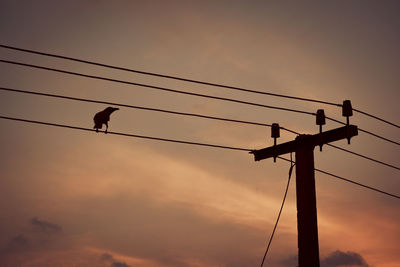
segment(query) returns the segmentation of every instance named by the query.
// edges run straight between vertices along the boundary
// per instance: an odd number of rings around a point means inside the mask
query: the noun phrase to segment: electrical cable
[[[400,128],[400,125],[394,123],[389,121],[376,116],[366,112],[362,111],[358,109],[353,108],[353,111],[357,112],[364,115],[375,119],[380,121],[391,125],[395,127]]]
[[[57,98],[78,101],[112,105],[122,107],[144,110],[159,112],[167,113],[177,115],[189,116],[207,119],[217,120],[238,123],[252,125],[260,126],[271,127],[271,124],[256,122],[247,121],[225,118],[193,113],[181,112],[149,107],[131,105],[112,102],[97,100],[60,95],[39,92],[8,88],[4,87],[0,87],[0,90],[20,93],[36,95]],[[400,168],[396,166],[372,158],[337,146],[331,144],[327,144],[327,145],[351,154],[359,156],[366,159],[395,169],[400,170]],[[299,135],[300,133],[289,129],[284,127],[280,127],[281,129],[289,132],[295,134]]]
[[[219,100],[249,105],[272,109],[304,114],[316,116],[316,113],[306,111],[287,108],[267,105],[251,102],[228,98],[212,96],[203,94],[188,92],[183,91],[169,88],[162,87],[139,83],[115,79],[92,75],[74,72],[41,66],[30,64],[12,61],[4,60],[0,59],[0,62],[28,67],[46,70],[56,72],[72,75],[95,79],[103,80],[125,84],[139,86],[159,90],[188,95]],[[400,145],[400,142],[397,142],[365,130],[359,128],[359,131],[366,133],[378,138],[397,145]],[[338,120],[326,116],[326,119],[342,124],[346,124]]]
[[[151,76],[176,80],[210,86],[253,93],[267,95],[271,96],[291,99],[311,102],[335,106],[341,107],[343,105],[331,102],[308,98],[286,95],[263,91],[254,90],[245,88],[214,83],[197,80],[174,76],[156,73],[137,70],[113,65],[86,60],[60,55],[50,53],[42,52],[35,50],[25,49],[7,45],[0,44],[0,47],[4,48],[18,51],[28,53],[40,55],[72,61],[103,67],[113,69],[134,73]],[[354,111],[364,115],[375,119],[393,126],[400,128],[399,125],[366,112],[353,108]]]
[[[288,181],[286,187],[286,188],[282,202],[278,215],[277,219],[274,226],[273,230],[269,239],[267,247],[265,252],[261,263],[261,267],[263,267],[264,263],[274,236],[279,220],[282,212],[287,195],[289,187],[293,168],[295,164],[293,163],[292,158],[292,153],[291,155],[291,165],[289,171]]]
[[[211,147],[225,149],[244,151],[250,152],[252,150],[250,149],[235,147],[225,146],[212,144],[195,142],[179,140],[162,138],[158,137],[154,137],[142,135],[122,133],[118,132],[112,132],[108,131],[107,134],[123,136],[153,140],[160,141],[178,143],[192,145]],[[85,131],[95,132],[97,131],[93,129],[74,126],[62,124],[51,123],[33,120],[23,119],[12,117],[4,116],[0,116],[1,119],[4,119],[24,122],[36,124],[66,128]],[[99,132],[105,132],[100,130]]]
[[[377,189],[373,187],[362,184],[346,178],[333,174],[329,172],[318,169],[315,169],[315,171],[328,175],[341,180],[357,185],[374,191],[399,199],[400,199],[400,196],[398,195],[393,194]]]
[[[382,136],[374,133],[370,131],[365,130],[360,128],[357,129],[361,132],[363,132],[373,136],[388,142],[398,145],[400,145],[400,142],[394,141],[385,137]],[[347,124],[343,122],[336,119],[330,117],[326,117],[327,120],[330,120],[337,123],[344,125],[346,125]]]
[[[210,144],[205,143],[201,143],[186,141],[170,139],[155,137],[141,135],[121,133],[117,132],[107,132],[110,134],[138,138],[154,140],[159,141],[171,142],[192,145],[196,145],[201,146],[218,148],[250,152],[255,150],[253,149],[243,148],[226,146]],[[36,124],[66,128],[92,132],[96,131],[93,129],[86,128],[68,125],[51,123],[39,121],[18,118],[5,116],[0,115],[0,119],[3,119],[17,121]],[[343,177],[338,176],[319,169],[314,169],[317,171],[334,177],[363,187],[393,197],[400,199],[400,196],[388,193],[384,191],[368,186],[362,184]],[[279,156],[277,157],[281,159],[290,162],[290,160]]]
[[[152,111],[173,114],[178,115],[198,117],[201,118],[216,120],[232,122],[244,124],[271,127],[271,124],[239,120],[219,117],[205,115],[201,114],[182,112],[174,111],[163,109],[132,105],[118,103],[106,101],[81,98],[74,97],[62,95],[51,94],[24,90],[14,89],[10,88],[0,87],[0,90],[20,93],[36,95],[50,97],[70,100],[102,104],[112,105],[116,106],[136,109]]]
[[[113,82],[144,87],[159,90],[188,95],[219,100],[249,105],[279,110],[291,112],[312,115],[316,113],[299,110],[293,109],[274,106],[266,105],[252,102],[244,101],[228,98],[213,96],[202,94],[189,92],[157,86],[121,80],[92,75],[74,72],[53,68],[30,64],[12,61],[4,60],[0,59],[0,62],[17,65],[39,69],[72,75],[84,77],[94,79],[103,80]]]
[[[341,147],[331,144],[326,144],[326,145],[345,152],[358,156],[363,158],[385,166],[393,168],[397,170],[400,170],[400,167],[395,166],[391,164],[366,156],[356,152],[351,151]],[[281,129],[283,129],[294,134],[300,135],[300,133],[292,130],[286,129],[288,128],[281,127]]]
[[[357,185],[373,191],[384,194],[388,196],[400,199],[400,195],[398,195],[392,194],[376,188],[356,182],[347,178],[342,177],[331,173],[320,169],[314,168],[315,171],[328,175],[341,180]],[[290,162],[290,160],[280,156],[278,156],[278,158],[288,162]]]
[[[357,153],[332,144],[327,144],[327,145],[336,149],[341,150],[345,152],[350,153],[352,154],[366,159],[372,161],[395,169],[400,170],[400,167],[395,166],[384,162],[379,160],[374,159],[370,157]]]
[[[336,106],[341,106],[340,104],[319,100],[307,98],[286,95],[274,93],[243,88],[239,87],[224,85],[221,84],[202,81],[190,79],[174,76],[156,73],[150,72],[141,71],[133,69],[127,68],[101,63],[70,57],[48,53],[32,50],[26,49],[0,44],[0,47],[24,52],[52,57],[83,63],[93,65],[135,73],[146,75],[176,80],[217,87],[233,90],[235,90],[253,93],[266,95],[285,98],[298,100],[318,103]]]

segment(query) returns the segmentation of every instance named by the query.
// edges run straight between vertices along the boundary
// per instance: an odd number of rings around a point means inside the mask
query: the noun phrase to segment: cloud
[[[369,266],[361,255],[355,252],[347,251],[349,252],[343,252],[339,250],[336,250],[320,261],[320,267],[339,267],[344,266],[365,267],[369,267]],[[298,255],[293,255],[286,258],[281,261],[282,266],[297,266],[298,262]]]
[[[127,263],[121,262],[113,262],[111,265],[111,267],[130,267],[130,265],[125,264]]]
[[[339,250],[333,252],[322,260],[321,262],[321,266],[324,267],[332,267],[347,266],[351,266],[368,267],[369,266],[361,255],[355,252],[347,251],[349,252],[343,252]]]
[[[103,261],[111,261],[113,260],[113,256],[111,254],[107,253],[103,253],[100,257],[100,260]]]
[[[65,245],[64,236],[58,234],[62,228],[58,225],[40,220],[35,217],[29,221],[29,225],[33,227],[15,235],[5,242],[5,244],[0,250],[0,266],[21,266],[26,262],[30,262],[34,258],[38,260],[45,257],[45,255],[56,254],[63,249],[65,249]],[[47,266],[44,262],[41,266]]]
[[[59,225],[40,220],[35,217],[31,219],[31,225],[32,225],[38,230],[42,232],[49,233],[57,233],[62,231],[62,229]]]
[[[9,241],[5,249],[5,251],[10,252],[19,252],[24,251],[29,248],[29,242],[27,237],[22,234],[20,234],[9,240]]]
[[[110,267],[130,267],[130,265],[129,265],[124,262],[117,261],[111,254],[107,253],[103,253],[100,257],[100,260],[103,262],[109,262],[111,263]]]

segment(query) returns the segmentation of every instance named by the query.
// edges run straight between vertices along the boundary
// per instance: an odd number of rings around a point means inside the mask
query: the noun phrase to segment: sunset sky
[[[248,152],[147,140],[32,124],[0,119],[0,266],[44,267],[51,266],[148,267],[228,267],[259,266],[280,207],[288,177],[289,162],[271,159],[256,162]],[[343,100],[350,99],[354,107],[398,124],[400,111],[400,2],[359,0],[319,1],[243,1],[230,0],[200,1],[156,0],[152,1],[58,0],[0,0],[0,44],[30,49],[140,70],[288,95],[317,99],[341,104]],[[348,266],[400,267],[400,200],[316,172],[316,183],[321,267]],[[41,92],[271,124],[277,122],[282,126],[306,134],[318,133],[313,116],[154,90],[149,88],[127,85],[0,63],[1,87]],[[270,129],[264,126],[246,125],[125,108],[111,114],[110,131],[253,149],[271,146]],[[134,82],[312,112],[323,107],[326,115],[345,122],[340,107],[247,93],[115,70],[0,48],[0,58]],[[94,115],[108,105],[88,103],[0,91],[0,115],[91,128]],[[314,150],[315,167],[396,195],[400,194],[400,171],[324,145],[323,151]],[[297,228],[295,182],[293,177],[280,221],[264,266],[288,267],[297,265]],[[348,145],[346,140],[337,141],[336,145],[400,167],[400,146],[360,132]],[[355,112],[350,123],[398,142],[400,129]],[[282,131],[278,143],[294,140],[295,135]],[[324,130],[338,128],[339,124],[327,120]]]

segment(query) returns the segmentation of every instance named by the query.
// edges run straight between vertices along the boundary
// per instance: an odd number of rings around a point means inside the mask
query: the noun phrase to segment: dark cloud
[[[100,260],[103,262],[109,262],[111,263],[110,267],[130,267],[130,265],[129,265],[124,262],[117,261],[111,254],[107,253],[103,253],[100,257]]]
[[[103,261],[111,261],[113,260],[113,256],[111,254],[107,253],[103,253],[100,257],[100,260]]]
[[[52,234],[61,232],[61,227],[58,225],[43,221],[40,220],[35,217],[28,222],[34,227],[34,230],[26,231],[15,236],[8,240],[0,250],[0,258],[4,259],[7,258],[11,261],[15,260],[15,257],[22,258],[26,255],[30,253],[36,253],[45,250],[53,249],[59,245],[61,236]]]
[[[31,239],[26,236],[27,235],[19,234],[10,239],[0,250],[0,266],[6,266],[4,267],[13,266],[22,266],[21,258],[29,252],[32,247],[32,243]]]
[[[40,220],[35,217],[31,219],[31,225],[33,225],[35,229],[36,229],[42,232],[51,233],[57,233],[62,231],[62,229],[59,225],[55,224]]]
[[[361,255],[355,252],[343,252],[339,250],[333,252],[326,257],[320,260],[320,267],[332,267],[351,266],[366,267],[370,267],[366,262]],[[292,256],[288,257],[281,261],[282,266],[298,266],[298,258],[297,254]]]
[[[347,251],[349,252],[343,252],[339,250],[337,250],[332,253],[325,258],[321,261],[321,267],[333,267],[346,266],[350,265],[352,266],[369,267],[369,266],[366,262],[361,255],[355,252]]]
[[[20,234],[9,240],[9,241],[5,249],[5,251],[10,252],[19,252],[27,250],[29,247],[29,241],[27,237],[21,234]]]
[[[113,262],[110,267],[129,267],[131,266],[123,262]]]

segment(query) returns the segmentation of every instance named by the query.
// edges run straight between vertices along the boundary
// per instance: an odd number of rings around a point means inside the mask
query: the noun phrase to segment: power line
[[[175,76],[143,71],[137,70],[130,68],[123,67],[102,63],[86,60],[60,55],[50,53],[42,52],[35,50],[25,49],[12,46],[4,45],[0,44],[0,47],[13,50],[29,53],[46,56],[68,60],[82,63],[114,69],[124,71],[145,75],[182,81],[211,86],[233,90],[278,97],[311,102],[335,106],[341,107],[343,105],[341,104],[331,102],[308,98],[274,93],[271,92],[261,91],[239,87],[226,85],[191,79]],[[393,126],[400,128],[399,125],[366,112],[353,108],[354,111],[364,115],[375,119]]]
[[[400,199],[400,195],[398,195],[392,194],[376,188],[359,183],[344,177],[339,176],[326,171],[315,168],[314,169],[315,171],[328,175],[341,180],[357,185],[373,191],[387,195],[395,198]],[[279,156],[277,157],[287,162],[291,162],[290,160]]]
[[[357,129],[361,132],[362,132],[366,133],[375,137],[391,143],[398,145],[400,145],[400,142],[394,141],[385,137],[382,136],[374,133],[370,131],[359,128]],[[347,124],[343,122],[336,119],[330,117],[326,117],[327,120],[330,120],[337,123],[344,125],[346,125]]]
[[[63,70],[24,63],[4,60],[0,60],[0,62],[12,64],[40,69],[57,72],[67,74],[85,77],[88,78],[104,80],[114,82],[145,87],[160,90],[176,93],[208,98],[238,103],[267,108],[280,110],[310,115],[316,115],[316,113],[299,110],[274,106],[267,105],[251,102],[227,98],[188,92],[173,89],[134,82],[120,80],[114,79],[98,76],[85,74]],[[359,131],[369,134],[373,136],[397,145],[400,145],[400,143],[363,129],[359,128]],[[325,117],[329,120],[345,125],[345,123],[330,117]]]
[[[293,168],[295,164],[294,165],[291,161],[291,165],[289,171],[288,181],[286,187],[286,188],[282,202],[278,215],[277,219],[272,232],[265,252],[261,263],[261,267],[263,267],[264,263],[270,247],[274,235],[282,212],[287,195],[290,183],[291,176]]]
[[[338,146],[331,144],[326,144],[326,145],[345,152],[358,156],[363,158],[383,165],[389,167],[399,170],[400,170],[400,167],[395,166],[391,164],[383,162],[384,161],[377,160],[368,156],[363,155],[359,153],[354,152]],[[287,128],[280,127],[283,129],[290,132],[295,134],[300,135],[300,133],[292,130],[288,130]]]
[[[232,119],[219,117],[211,116],[201,114],[182,112],[174,111],[163,109],[131,105],[112,102],[97,100],[60,95],[39,92],[8,88],[0,87],[0,90],[20,93],[36,95],[57,98],[70,100],[77,101],[87,102],[101,104],[105,104],[129,108],[144,110],[159,112],[177,115],[197,117],[200,118],[231,122],[236,123],[252,125],[268,127],[271,127],[271,124]],[[400,168],[396,166],[372,158],[337,146],[329,144],[327,145],[351,154],[359,156],[366,159],[395,169],[400,170]],[[291,133],[299,135],[300,133],[281,126],[281,129]]]
[[[154,140],[159,141],[170,142],[184,144],[202,146],[217,148],[235,150],[251,152],[251,149],[242,148],[236,147],[225,146],[212,144],[195,142],[179,140],[162,138],[158,137],[154,137],[142,135],[133,134],[129,134],[117,132],[110,132],[110,131],[106,133],[108,134],[131,137],[138,138]],[[4,116],[0,116],[1,119],[4,119],[24,122],[36,124],[66,128],[85,131],[95,132],[97,131],[93,129],[74,126],[62,124],[51,123],[33,120],[23,119],[11,117]],[[104,132],[103,130],[99,132]]]
[[[343,151],[366,159],[372,161],[395,169],[400,170],[400,168],[396,166],[389,164],[379,160],[377,160],[367,156],[354,152],[332,144],[327,144],[327,145],[332,147]]]
[[[210,144],[178,140],[147,136],[142,135],[130,134],[115,132],[107,132],[111,134],[130,137],[137,138],[147,139],[159,141],[178,143],[184,144],[201,146],[210,147],[240,151],[245,151],[250,152],[254,150],[252,149],[226,146]],[[43,125],[59,127],[92,132],[96,132],[94,129],[79,127],[68,125],[51,123],[39,121],[23,119],[5,116],[0,115],[0,119],[4,119],[23,122]],[[388,193],[384,191],[362,184],[340,176],[333,174],[323,170],[315,169],[317,171],[334,177],[343,180],[363,187],[389,196],[400,199],[400,196]],[[280,159],[291,162],[290,160],[282,157],[278,156]]]
[[[357,112],[364,115],[375,119],[385,123],[389,124],[398,128],[400,128],[400,125],[394,123],[389,121],[376,116],[366,112],[362,111],[358,109],[353,108],[353,111]]]
[[[311,112],[304,111],[281,107],[267,105],[251,102],[238,100],[229,98],[219,97],[202,94],[189,92],[168,88],[139,83],[134,82],[115,79],[92,75],[74,72],[53,68],[30,64],[12,61],[4,60],[0,59],[0,62],[17,65],[40,69],[56,72],[78,76],[94,79],[96,79],[125,84],[139,86],[159,90],[188,95],[219,100],[237,103],[255,106],[266,108],[279,110],[310,115],[315,115],[315,113]]]
[[[399,199],[400,199],[400,196],[398,195],[396,195],[380,190],[373,187],[362,184],[349,179],[336,175],[329,172],[318,169],[316,169],[314,170],[336,178],[353,184],[369,189],[386,195]]]
[[[271,124],[239,120],[219,117],[205,115],[201,114],[182,112],[174,111],[163,109],[132,105],[118,103],[106,101],[81,98],[74,97],[62,95],[51,94],[24,90],[14,89],[10,88],[0,87],[0,90],[28,94],[57,98],[77,101],[88,102],[100,104],[104,104],[136,109],[152,111],[172,114],[177,115],[190,116],[208,119],[224,121],[237,123],[253,125],[271,127]]]
[[[19,48],[12,46],[4,45],[0,44],[0,47],[29,53],[47,56],[57,58],[88,64],[119,70],[158,77],[176,80],[194,83],[211,86],[234,90],[247,92],[266,95],[278,97],[298,100],[318,103],[336,106],[341,106],[340,104],[319,100],[301,97],[285,95],[281,94],[274,93],[249,89],[238,87],[225,85],[221,84],[202,81],[180,77],[162,74],[151,72],[142,71],[129,68],[122,67],[101,63],[70,57],[54,54],[48,53],[32,50],[27,49]]]
[[[267,105],[251,102],[228,98],[212,96],[203,94],[188,92],[183,91],[169,88],[162,87],[139,83],[115,79],[92,75],[74,72],[41,66],[30,64],[12,61],[4,60],[0,59],[0,62],[17,65],[40,69],[62,73],[72,75],[95,79],[103,80],[125,84],[139,86],[159,90],[188,95],[206,98],[237,103],[255,106],[272,109],[304,114],[316,116],[316,113],[306,111],[287,108]],[[397,145],[400,145],[400,143],[381,136],[377,134],[359,128],[359,131],[366,133],[378,138]],[[327,119],[341,124],[346,124],[338,120],[326,116]]]
[[[194,83],[222,88],[247,92],[272,96],[304,101],[312,102],[330,105],[337,106],[341,107],[342,105],[336,103],[325,101],[307,98],[273,93],[264,91],[260,91],[239,87],[225,85],[221,84],[202,81],[196,80],[180,77],[150,72],[143,71],[102,63],[85,60],[76,58],[33,50],[20,48],[12,46],[4,45],[0,44],[0,47],[13,50],[46,56],[68,60],[82,63],[104,67],[119,70],[135,73],[176,80]],[[356,109],[352,109],[359,113],[381,121],[396,127],[400,129],[400,126],[396,124],[378,117],[369,113]]]

